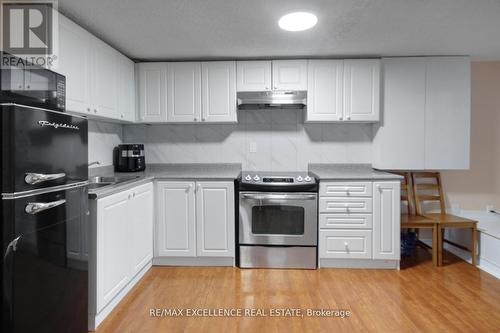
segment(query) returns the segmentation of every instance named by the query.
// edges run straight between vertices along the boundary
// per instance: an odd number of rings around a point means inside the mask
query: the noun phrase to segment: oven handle
[[[246,199],[263,200],[314,200],[318,197],[314,194],[302,194],[298,195],[290,194],[268,194],[262,195],[264,194],[241,194],[242,197]]]

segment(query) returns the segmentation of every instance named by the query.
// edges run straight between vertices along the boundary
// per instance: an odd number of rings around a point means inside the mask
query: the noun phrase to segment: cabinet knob
[[[349,120],[352,118],[349,116],[347,116],[346,119]]]
[[[22,85],[19,85],[18,88],[21,89],[22,87]]]
[[[207,119],[203,117],[202,120],[203,121],[205,121]]]
[[[339,120],[343,120],[343,117],[339,117]]]
[[[94,109],[94,113],[97,113],[97,109]]]
[[[269,87],[265,87],[265,90],[270,90],[270,88]]]
[[[195,123],[197,120],[196,116],[194,119]]]
[[[89,108],[87,108],[87,111],[90,112],[92,110]]]
[[[130,193],[128,196],[128,199],[131,199],[132,195]]]
[[[123,114],[121,114],[121,118],[123,118]]]
[[[378,184],[374,187],[376,187],[376,189],[380,191],[381,189],[381,188],[380,184]]]
[[[27,85],[27,89],[31,88],[30,87],[30,85]]]
[[[187,191],[188,191],[192,190],[193,186],[192,184],[189,184]]]

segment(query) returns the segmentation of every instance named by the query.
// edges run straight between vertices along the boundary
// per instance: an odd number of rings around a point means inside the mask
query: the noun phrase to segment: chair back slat
[[[414,193],[416,210],[418,215],[423,215],[423,203],[431,201],[439,202],[440,212],[445,214],[446,210],[443,192],[443,188],[440,173],[438,172],[413,172],[412,175],[413,191]],[[435,183],[422,183],[422,180],[433,180]],[[429,194],[430,191],[435,193]]]
[[[390,172],[396,174],[397,174],[404,177],[403,178],[401,182],[401,201],[407,203],[408,211],[408,215],[416,215],[414,196],[413,192],[412,183],[411,173],[409,172],[393,171]]]

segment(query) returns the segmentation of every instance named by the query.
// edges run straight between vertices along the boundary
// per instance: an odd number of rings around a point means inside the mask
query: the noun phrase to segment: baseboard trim
[[[227,266],[231,267],[235,266],[235,258],[231,257],[215,258],[217,257],[157,257],[153,259],[153,265],[158,266],[201,266],[205,267],[210,266]]]
[[[383,260],[361,259],[319,259],[319,268],[338,268],[361,269],[392,269],[399,270],[400,264],[400,260]]]
[[[97,314],[89,313],[89,317],[88,328],[91,331],[95,331],[98,327],[114,309],[119,303],[131,290],[142,278],[149,270],[152,266],[152,262],[150,260],[135,276],[120,292],[116,297],[112,300]]]

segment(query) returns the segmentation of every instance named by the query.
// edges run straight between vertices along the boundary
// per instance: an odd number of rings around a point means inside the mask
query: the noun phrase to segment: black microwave
[[[54,110],[61,111],[65,111],[66,103],[66,80],[65,76],[45,68],[25,63],[23,59],[8,55],[2,54],[1,79],[1,84],[0,99],[1,103],[13,103]]]

